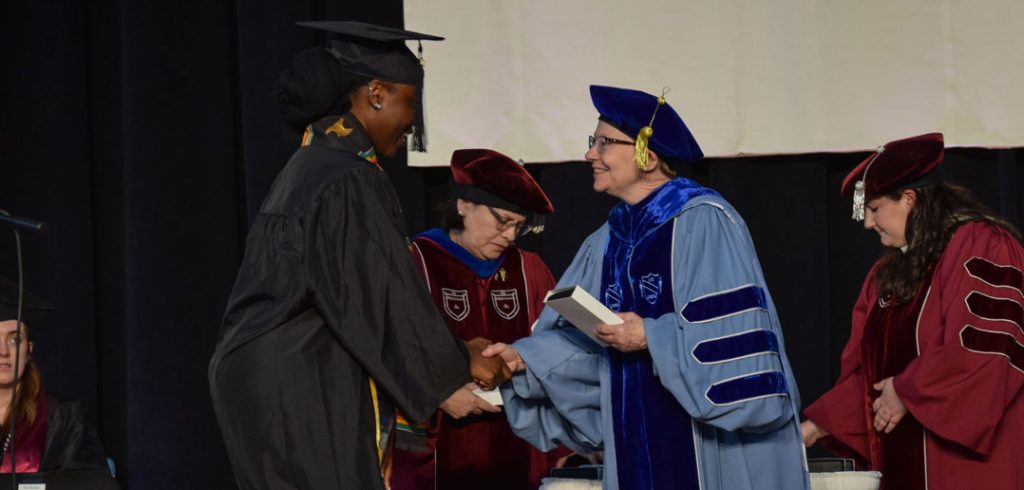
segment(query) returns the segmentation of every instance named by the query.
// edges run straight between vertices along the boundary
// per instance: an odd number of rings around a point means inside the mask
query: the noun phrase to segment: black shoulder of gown
[[[107,469],[106,453],[95,431],[86,424],[83,409],[78,401],[66,400],[47,395],[46,436],[43,456],[40,467],[40,471]]]

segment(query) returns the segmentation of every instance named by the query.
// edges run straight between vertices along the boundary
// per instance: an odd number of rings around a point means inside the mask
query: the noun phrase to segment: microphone
[[[14,216],[4,210],[0,209],[0,222],[7,222],[18,228],[30,231],[38,232],[42,232],[46,230],[47,226],[45,223],[27,218]]]

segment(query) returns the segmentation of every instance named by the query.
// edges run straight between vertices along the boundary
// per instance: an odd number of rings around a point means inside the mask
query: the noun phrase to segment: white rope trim
[[[915,341],[916,353],[919,357],[921,353],[920,342],[920,327],[921,319],[926,308],[930,293],[932,289],[930,284],[922,304],[915,325]]]
[[[532,305],[530,291],[525,269],[526,267],[524,256],[521,250],[517,246],[514,250],[519,254],[520,264],[524,287],[524,292],[525,296],[524,301],[526,303],[527,313],[527,319],[529,319],[533,313],[532,310]],[[539,318],[539,311],[537,316]],[[532,325],[531,330],[532,332]]]
[[[424,257],[422,251],[416,242],[412,242],[411,244],[416,250],[416,254],[419,259],[422,266],[424,277],[428,291],[432,293],[430,278],[429,270],[426,265]]]

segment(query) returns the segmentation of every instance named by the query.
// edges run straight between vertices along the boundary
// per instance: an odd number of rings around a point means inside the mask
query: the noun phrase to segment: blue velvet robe
[[[528,367],[502,387],[506,415],[515,433],[544,451],[562,443],[577,452],[604,451],[606,489],[696,488],[730,490],[763,489],[796,490],[810,487],[797,414],[799,402],[795,381],[784,351],[782,331],[745,224],[734,209],[718,195],[686,179],[674,179],[634,206],[621,204],[612,211],[609,221],[587,239],[557,286],[579,285],[616,311],[633,311],[642,316],[649,349],[627,355],[599,346],[548,308],[543,311],[531,336],[513,343]]]

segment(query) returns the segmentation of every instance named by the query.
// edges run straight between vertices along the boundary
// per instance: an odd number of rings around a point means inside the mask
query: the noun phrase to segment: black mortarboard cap
[[[10,280],[0,274],[0,321],[17,320],[18,286],[16,282]],[[46,312],[52,310],[51,306],[28,290],[23,290],[22,315],[22,321],[26,323],[30,323],[38,320],[44,316]]]
[[[330,50],[348,72],[374,79],[390,82],[409,84],[422,87],[423,71],[421,58],[417,56],[405,45],[405,41],[440,40],[445,38],[400,29],[352,21],[312,21],[296,23],[300,26],[324,31],[334,35],[330,41]]]
[[[426,140],[424,126],[423,93],[423,70],[422,45],[419,49],[420,55],[416,55],[405,45],[405,41],[440,40],[445,38],[437,36],[388,27],[352,21],[310,21],[296,23],[300,26],[320,30],[332,34],[329,51],[340,63],[346,72],[371,79],[376,79],[380,81],[413,85],[419,88],[416,103],[417,112],[413,125],[409,146],[413,151],[426,151]]]

